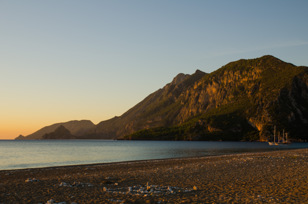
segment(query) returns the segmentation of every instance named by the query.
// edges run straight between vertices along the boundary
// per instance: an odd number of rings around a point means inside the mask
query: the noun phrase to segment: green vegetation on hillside
[[[233,105],[226,106],[219,108],[211,110],[208,114],[202,114],[193,118],[189,120],[183,124],[169,127],[161,127],[142,130],[124,137],[125,139],[142,140],[204,140],[217,141],[221,140],[234,141],[254,141],[259,139],[259,132],[250,125],[244,117],[242,117],[241,108],[240,110],[242,104],[231,104]]]

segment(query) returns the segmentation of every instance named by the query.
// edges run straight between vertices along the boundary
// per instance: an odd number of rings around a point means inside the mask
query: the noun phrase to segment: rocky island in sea
[[[102,122],[96,125],[87,120],[79,121],[72,121],[54,124],[43,128],[34,133],[27,136],[20,136],[15,139],[50,139],[54,138],[61,139],[131,139],[154,140],[194,140],[267,141],[272,139],[274,125],[280,133],[287,131],[291,139],[299,141],[308,140],[308,67],[302,66],[296,66],[269,55],[260,58],[234,61],[209,74],[198,70],[193,75],[183,74],[178,74],[173,81],[150,95],[122,115]],[[70,136],[61,137],[56,135],[60,125],[69,131]],[[46,134],[54,135],[46,137]]]

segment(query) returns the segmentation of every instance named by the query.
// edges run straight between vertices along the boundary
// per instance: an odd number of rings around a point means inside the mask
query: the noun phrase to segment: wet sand
[[[308,148],[299,150],[292,150],[258,153],[249,153],[219,156],[177,159],[155,160],[106,164],[85,165],[15,170],[6,170],[0,171],[0,203],[69,203],[189,203],[308,203]]]

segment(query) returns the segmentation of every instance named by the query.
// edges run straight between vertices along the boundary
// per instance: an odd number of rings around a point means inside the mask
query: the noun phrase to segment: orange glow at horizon
[[[9,139],[14,139],[20,135],[26,136],[36,131],[45,126],[51,124],[45,124],[47,123],[41,121],[39,122],[35,122],[29,118],[15,118],[17,119],[9,118],[5,119],[7,120],[0,119],[0,140]]]
[[[14,139],[20,135],[26,136],[35,132],[39,130],[44,127],[58,123],[67,122],[73,120],[91,120],[95,125],[99,122],[104,120],[105,119],[99,120],[93,120],[85,118],[78,118],[71,119],[64,117],[63,117],[62,121],[61,119],[49,118],[51,119],[41,118],[41,120],[40,120],[36,118],[29,118],[25,117],[19,118],[9,118],[9,117],[5,120],[0,118],[0,140],[10,140]]]
[[[22,127],[24,128],[18,127],[20,128],[5,126],[4,128],[1,124],[0,133],[0,140],[11,139],[13,139],[17,137],[22,134],[23,136],[28,135],[36,131],[34,127],[33,128],[29,127]]]

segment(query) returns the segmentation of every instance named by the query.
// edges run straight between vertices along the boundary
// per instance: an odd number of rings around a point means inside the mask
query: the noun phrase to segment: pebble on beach
[[[31,182],[38,182],[39,180],[35,178],[29,178],[25,180],[26,183]]]

